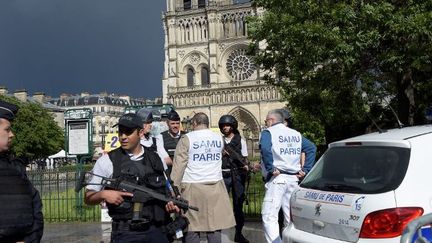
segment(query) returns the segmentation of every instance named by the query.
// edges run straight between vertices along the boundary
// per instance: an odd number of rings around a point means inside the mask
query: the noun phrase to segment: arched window
[[[198,0],[198,8],[205,8],[206,4],[206,0]]]
[[[191,0],[185,0],[183,1],[184,5],[184,10],[190,10],[192,6],[192,4]]]
[[[187,71],[187,85],[188,87],[192,87],[194,84],[194,76],[195,74],[193,68],[188,68]]]
[[[204,85],[208,85],[210,84],[209,71],[207,67],[202,67],[201,70],[201,84]]]

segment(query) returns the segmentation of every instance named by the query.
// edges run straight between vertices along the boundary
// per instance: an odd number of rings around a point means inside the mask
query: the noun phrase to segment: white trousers
[[[284,222],[286,227],[290,221],[290,198],[293,191],[298,188],[298,180],[296,176],[292,175],[280,174],[269,181],[265,185],[265,196],[263,201],[262,210],[262,219],[264,228],[265,238],[268,243],[278,243],[282,242],[279,234],[278,215],[281,206],[284,214]]]

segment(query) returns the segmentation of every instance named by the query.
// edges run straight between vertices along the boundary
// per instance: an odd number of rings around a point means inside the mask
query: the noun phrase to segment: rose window
[[[255,67],[251,59],[251,58],[246,55],[246,51],[243,49],[239,49],[234,51],[229,55],[229,56],[226,63],[228,74],[235,80],[246,80],[251,77],[255,70]]]

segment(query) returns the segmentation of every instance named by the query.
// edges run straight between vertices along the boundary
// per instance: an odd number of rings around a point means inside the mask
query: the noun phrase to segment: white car
[[[291,213],[292,223],[283,231],[283,242],[299,243],[306,242],[320,243],[353,242],[399,242],[402,233],[407,224],[414,219],[432,212],[432,125],[409,127],[364,135],[332,143],[327,150],[301,184],[299,189],[294,192],[291,199]],[[429,235],[431,227],[422,229]]]

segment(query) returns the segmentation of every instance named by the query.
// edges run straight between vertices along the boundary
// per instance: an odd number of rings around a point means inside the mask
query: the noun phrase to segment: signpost
[[[66,153],[70,155],[76,155],[78,162],[77,167],[77,171],[75,177],[76,180],[79,180],[78,175],[82,174],[84,160],[87,158],[92,158],[93,151],[92,126],[92,121],[93,115],[91,110],[87,108],[80,109],[70,109],[66,110],[64,114],[65,122],[65,134],[66,132],[65,141]],[[81,190],[81,192],[78,192],[76,204],[78,211],[79,215],[82,215],[83,191],[85,190]]]
[[[73,155],[82,156],[86,156],[91,155],[92,147],[92,111],[86,107],[82,109],[70,109],[65,111],[65,124],[66,134],[65,138],[67,139],[66,144],[66,150],[68,154]]]

